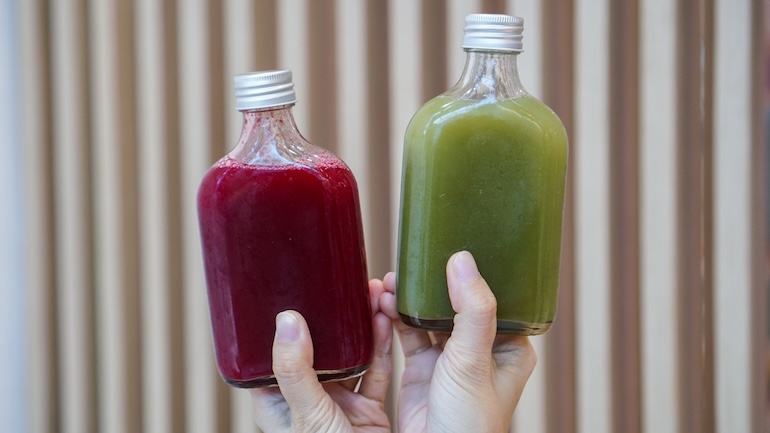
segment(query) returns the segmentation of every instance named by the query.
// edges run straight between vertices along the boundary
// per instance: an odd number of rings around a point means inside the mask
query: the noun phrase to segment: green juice
[[[563,125],[553,111],[534,97],[526,95],[499,101],[495,99],[471,100],[440,96],[426,103],[411,120],[405,136],[397,278],[397,300],[399,312],[405,323],[426,329],[451,330],[454,314],[448,296],[445,270],[449,257],[457,251],[466,250],[472,253],[481,273],[495,294],[498,304],[498,331],[531,335],[544,333],[554,320],[557,304],[561,237],[568,145]]]

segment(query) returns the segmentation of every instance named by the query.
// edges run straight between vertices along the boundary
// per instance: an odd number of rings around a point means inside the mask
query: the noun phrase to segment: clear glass
[[[517,64],[518,54],[510,52],[481,51],[476,50],[467,50],[467,55],[465,67],[460,79],[454,86],[440,96],[454,99],[498,101],[522,97],[528,95],[519,78]]]
[[[292,162],[313,165],[318,157],[328,153],[323,149],[308,142],[300,133],[296,125],[289,105],[269,109],[245,111],[243,117],[244,121],[241,135],[235,148],[228,153],[229,158],[248,164],[275,165],[281,165]]]
[[[460,250],[470,251],[498,300],[498,332],[532,335],[547,332],[554,319],[557,305],[561,235],[567,158],[567,138],[562,124],[552,110],[526,92],[520,82],[516,66],[517,53],[469,50],[463,75],[455,86],[425,104],[413,117],[405,134],[397,279],[397,303],[402,320],[409,325],[428,330],[448,331],[452,328],[454,313],[448,298],[445,269],[449,256]]]
[[[306,142],[297,129],[289,106],[245,112],[243,132],[236,147],[209,170],[202,181],[198,195],[198,210],[215,351],[220,374],[228,384],[238,387],[272,386],[276,384],[272,370],[271,350],[277,313],[290,309],[300,312],[308,322],[314,345],[314,367],[322,381],[343,379],[362,374],[370,364],[373,351],[371,315],[359,199],[356,182],[348,167],[332,153]]]

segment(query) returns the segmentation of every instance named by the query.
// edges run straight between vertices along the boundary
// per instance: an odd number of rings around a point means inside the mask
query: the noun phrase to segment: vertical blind
[[[758,0],[446,0],[225,0],[18,0],[20,115],[23,141],[25,272],[28,300],[28,423],[31,433],[255,432],[248,393],[226,387],[217,375],[213,357],[195,209],[195,192],[205,170],[236,143],[241,120],[234,108],[233,75],[274,67],[293,69],[299,102],[293,111],[301,130],[310,140],[337,153],[350,165],[359,183],[371,277],[382,277],[395,263],[402,137],[411,116],[423,102],[448,88],[459,76],[465,60],[460,46],[464,15],[475,12],[511,13],[525,18],[525,50],[519,62],[523,84],[560,114],[571,140],[559,313],[550,333],[533,339],[540,361],[514,416],[513,433],[759,432],[767,430],[767,269],[762,98],[764,1]],[[396,378],[404,363],[395,355]]]

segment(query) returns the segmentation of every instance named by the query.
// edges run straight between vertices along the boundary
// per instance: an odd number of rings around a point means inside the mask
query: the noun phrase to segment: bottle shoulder
[[[295,130],[292,134],[270,134],[263,131],[258,131],[254,134],[242,136],[238,143],[221,161],[228,159],[236,161],[247,165],[260,166],[264,168],[273,167],[299,166],[308,168],[312,168],[320,166],[341,168],[349,170],[346,164],[337,155],[325,148],[310,142]]]
[[[448,128],[456,132],[460,130],[497,130],[503,132],[507,130],[529,130],[533,133],[543,133],[555,139],[566,141],[566,135],[562,122],[552,109],[532,95],[527,94],[520,97],[498,100],[493,99],[471,100],[440,95],[426,102],[416,113],[411,120],[406,133],[407,140],[419,136],[434,135]]]
[[[295,164],[311,168],[319,164],[328,165],[332,164],[346,166],[336,155],[324,148],[308,141],[299,130],[289,108],[275,110],[257,111],[250,111],[245,113],[241,134],[237,143],[228,153],[226,157],[245,164],[263,166],[283,166],[289,164]]]
[[[317,188],[321,190],[336,190],[343,186],[354,189],[358,187],[352,172],[344,162],[328,151],[314,161],[294,162],[288,162],[281,164],[257,164],[247,163],[225,156],[213,164],[204,175],[198,188],[198,198],[199,202],[214,200],[218,197],[231,196],[231,192],[235,192],[245,189],[269,189],[287,185],[303,188]]]

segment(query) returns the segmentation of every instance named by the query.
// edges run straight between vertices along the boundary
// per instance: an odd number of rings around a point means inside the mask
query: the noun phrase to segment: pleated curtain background
[[[247,392],[227,388],[217,375],[213,358],[194,199],[203,172],[237,142],[241,119],[234,107],[232,76],[259,69],[292,68],[299,102],[293,112],[308,139],[337,153],[349,164],[359,181],[371,277],[381,277],[394,267],[403,132],[412,114],[426,100],[445,90],[461,75],[465,56],[460,47],[464,15],[475,12],[506,12],[525,17],[525,50],[519,61],[524,87],[554,108],[566,126],[571,143],[559,315],[548,335],[533,338],[540,361],[513,420],[513,433],[744,433],[768,431],[768,252],[766,213],[764,114],[766,2],[750,0],[3,0],[2,130],[11,156],[3,157],[3,211],[3,268],[11,289],[23,294],[24,304],[3,306],[23,323],[22,370],[4,374],[23,390],[14,405],[24,412],[21,431],[36,433],[255,432]]]

